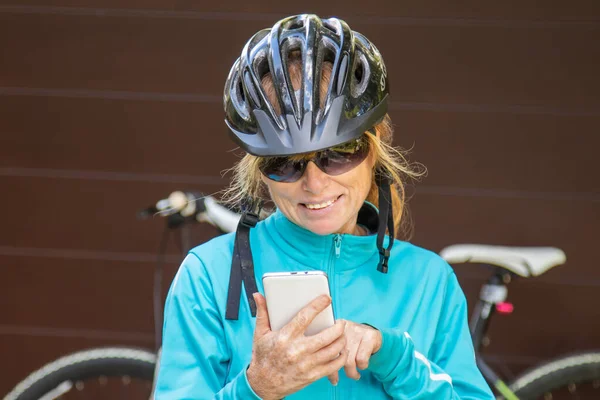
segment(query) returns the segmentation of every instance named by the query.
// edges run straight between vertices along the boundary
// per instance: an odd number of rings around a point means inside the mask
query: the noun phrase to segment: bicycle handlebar
[[[195,193],[190,192],[174,191],[165,199],[161,199],[154,205],[143,210],[138,213],[138,217],[144,219],[157,215],[164,217],[174,217],[178,216],[188,220],[191,219],[200,222],[207,222],[226,233],[235,231],[241,215],[219,204],[215,198],[211,196],[205,196]]]
[[[199,222],[207,222],[217,227],[224,232],[228,233],[235,231],[239,222],[241,215],[220,204],[211,196],[207,196],[202,199],[204,200],[205,212],[196,214],[196,220]]]

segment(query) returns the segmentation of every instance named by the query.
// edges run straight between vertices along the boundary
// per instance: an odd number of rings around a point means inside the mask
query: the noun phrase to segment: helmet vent
[[[323,39],[323,61],[328,62],[332,64],[335,62],[336,58],[336,50],[335,46],[329,38],[325,37]]]
[[[233,80],[231,87],[232,97],[231,95],[232,102],[241,117],[245,119],[249,117],[248,107],[245,96],[241,79],[239,72],[237,72]]]
[[[290,21],[286,27],[286,29],[290,30],[299,29],[304,27],[304,20],[299,18],[293,19],[295,20]]]
[[[359,62],[356,68],[355,69],[355,73],[354,73],[356,81],[356,82],[359,86],[362,82],[364,69],[362,63]]]
[[[266,51],[263,50],[255,56],[255,59],[253,65],[254,70],[258,78],[261,79],[266,75],[270,73],[269,63],[266,55]]]
[[[370,72],[369,65],[364,54],[359,52],[355,60],[355,65],[354,70],[352,75],[353,79],[351,86],[352,96],[357,98],[363,94],[367,87],[370,76]]]
[[[249,93],[251,98],[255,105],[260,105],[260,101],[257,93],[256,92],[254,85],[250,76],[250,72],[245,70],[244,75],[244,83],[248,92]]]
[[[245,95],[244,93],[242,84],[241,79],[238,78],[237,83],[236,93],[238,97],[238,101],[241,103],[245,103],[246,99],[245,100]]]
[[[323,20],[323,27],[328,30],[337,35],[338,33],[338,31],[336,27],[327,20]]]

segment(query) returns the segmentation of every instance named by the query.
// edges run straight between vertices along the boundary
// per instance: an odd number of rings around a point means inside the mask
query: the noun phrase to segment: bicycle
[[[452,245],[443,249],[439,254],[451,264],[472,262],[492,267],[493,271],[489,279],[482,287],[479,298],[470,320],[470,327],[479,368],[488,382],[496,390],[497,399],[520,400],[600,399],[600,351],[592,351],[574,355],[564,356],[537,366],[522,374],[510,384],[506,384],[483,359],[482,349],[491,318],[496,312],[509,313],[511,305],[506,302],[509,283],[516,277],[524,278],[541,275],[549,269],[564,263],[566,259],[562,250],[554,248],[526,248],[477,245]],[[126,399],[151,399],[153,377],[156,371],[157,354],[148,350],[120,347],[85,350],[71,354],[50,363],[29,375],[6,396],[3,400],[33,400],[74,399],[85,390],[99,390],[107,398],[118,398],[106,390],[111,379],[127,391]],[[167,198],[144,212],[150,216],[156,213],[167,216],[167,229],[177,229],[193,222],[207,222],[217,227],[220,233],[234,232],[241,215],[218,204],[214,198],[174,192]],[[160,285],[161,278],[160,267],[155,272],[155,315],[157,343],[160,343],[160,299],[156,290]],[[185,244],[185,233],[182,229],[182,248],[189,248]],[[159,258],[164,251],[165,241],[163,236]],[[138,384],[135,390],[131,388],[136,380]]]

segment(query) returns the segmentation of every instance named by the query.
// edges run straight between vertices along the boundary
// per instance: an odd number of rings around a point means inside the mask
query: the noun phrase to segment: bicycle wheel
[[[577,400],[600,399],[600,352],[587,352],[562,357],[536,367],[526,372],[515,380],[510,386],[520,400]]]
[[[156,358],[155,354],[145,350],[130,348],[99,348],[82,351],[65,356],[48,364],[31,374],[21,382],[6,396],[3,400],[48,400],[59,399],[70,400],[90,398],[99,399],[149,399],[152,387],[152,382]]]

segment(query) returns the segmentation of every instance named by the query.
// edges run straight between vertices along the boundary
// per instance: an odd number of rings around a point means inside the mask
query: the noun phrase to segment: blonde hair
[[[379,208],[379,193],[375,178],[376,171],[385,171],[391,179],[391,187],[395,234],[404,239],[409,239],[412,232],[412,225],[408,213],[408,208],[405,187],[405,182],[409,180],[415,180],[424,175],[427,170],[419,163],[412,164],[407,161],[406,156],[407,152],[392,145],[393,133],[393,127],[390,116],[386,114],[383,120],[377,124],[371,129],[375,134],[368,132],[362,133],[368,138],[370,156],[375,158],[371,186],[366,200]],[[247,198],[258,199],[265,201],[270,200],[266,185],[262,182],[260,168],[261,158],[246,153],[232,168],[226,171],[233,174],[230,186],[223,192],[223,199],[228,203],[238,205]],[[288,63],[293,89],[298,90],[301,84],[301,58],[292,54]],[[262,78],[262,85],[276,112],[280,115],[280,108],[270,74]],[[328,61],[323,64],[323,72],[320,85],[320,106],[323,107],[327,92],[332,66]],[[302,158],[311,155],[298,155]]]

